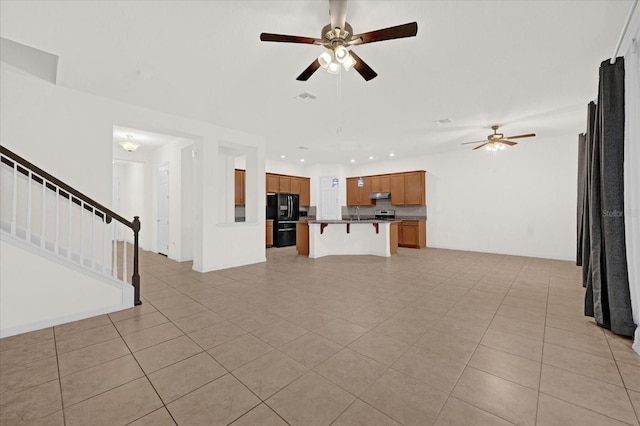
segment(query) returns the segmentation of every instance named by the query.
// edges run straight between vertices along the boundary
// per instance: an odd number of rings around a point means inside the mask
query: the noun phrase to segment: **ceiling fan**
[[[346,20],[347,0],[329,0],[330,23],[322,28],[321,38],[316,38],[267,33],[261,33],[260,37],[262,41],[313,44],[325,47],[325,51],[296,78],[300,81],[306,81],[318,68],[323,67],[331,74],[338,74],[341,66],[348,70],[353,67],[367,82],[376,77],[377,73],[354,52],[348,49],[351,46],[399,38],[411,37],[417,35],[417,23],[415,22],[364,33],[354,35],[351,25]]]
[[[534,137],[537,135],[533,133],[518,135],[505,137],[503,133],[497,133],[499,126],[494,124],[491,128],[495,133],[488,135],[486,140],[463,143],[463,145],[468,144],[472,144],[483,143],[472,150],[476,150],[485,146],[486,146],[488,150],[495,151],[504,149],[506,145],[512,146],[518,143],[510,140],[511,139]]]

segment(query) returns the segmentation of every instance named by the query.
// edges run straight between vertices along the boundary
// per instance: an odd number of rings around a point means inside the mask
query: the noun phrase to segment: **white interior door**
[[[169,167],[168,162],[159,166],[158,171],[158,202],[157,237],[158,253],[168,255],[169,233]]]

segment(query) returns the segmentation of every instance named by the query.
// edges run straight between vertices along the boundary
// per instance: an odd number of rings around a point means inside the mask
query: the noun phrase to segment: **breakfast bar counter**
[[[388,257],[397,252],[398,239],[397,234],[397,225],[400,221],[368,219],[361,220],[308,220],[308,257],[317,258],[332,255],[371,255]]]

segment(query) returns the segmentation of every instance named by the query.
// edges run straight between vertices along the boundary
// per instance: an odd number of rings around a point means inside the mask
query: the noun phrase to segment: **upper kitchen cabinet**
[[[300,186],[300,195],[299,200],[300,206],[308,207],[311,205],[310,200],[310,178],[301,177],[300,180],[301,181]]]
[[[245,170],[235,169],[235,206],[245,206],[245,201]]]
[[[384,192],[391,192],[390,175],[377,175],[375,176],[371,176],[371,192],[377,193]]]
[[[277,192],[286,193],[291,193],[291,177],[282,175],[280,176],[279,177],[279,191]]]
[[[425,205],[425,179],[426,171],[415,171],[391,175],[391,205]]]
[[[391,205],[425,205],[426,200],[425,191],[425,171],[413,171],[409,172],[368,176],[362,176],[363,186],[357,187],[358,177],[347,178],[347,206],[367,206],[376,205],[375,201],[369,199],[369,193],[391,193]]]
[[[266,173],[266,193],[284,193],[299,194],[299,202],[301,207],[310,207],[310,178],[306,177],[295,176],[274,174],[272,173]]]
[[[280,192],[279,188],[280,184],[280,179],[279,181],[280,176],[269,173],[267,173],[266,176],[266,192],[269,193],[276,193]]]
[[[370,176],[368,177],[362,177],[362,186],[357,185],[360,177],[346,178],[347,184],[346,188],[347,194],[347,206],[370,206],[375,203],[369,199],[369,195],[372,191],[372,180]]]
[[[291,178],[290,176],[290,193],[293,194],[300,194],[301,188],[301,180],[302,178],[292,176]]]

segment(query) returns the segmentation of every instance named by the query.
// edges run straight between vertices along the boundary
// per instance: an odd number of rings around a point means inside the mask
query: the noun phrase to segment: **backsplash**
[[[427,206],[398,206],[392,205],[390,200],[386,199],[379,200],[376,200],[376,206],[359,206],[359,213],[361,217],[366,216],[374,216],[376,210],[395,210],[396,217],[424,217],[426,220],[427,212]],[[348,218],[357,215],[356,207],[352,207],[342,206],[341,212],[343,218]]]

